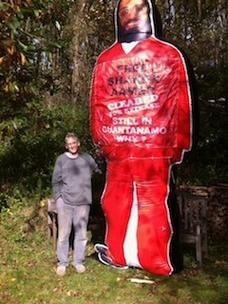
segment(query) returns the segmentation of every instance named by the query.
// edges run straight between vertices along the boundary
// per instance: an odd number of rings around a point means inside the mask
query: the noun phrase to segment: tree
[[[91,77],[94,64],[97,56],[101,50],[111,42],[113,38],[113,18],[112,18],[114,3],[115,1],[95,0],[86,1],[82,0],[76,2],[75,6],[72,11],[72,21],[70,27],[72,31],[72,41],[70,50],[71,54],[70,56],[72,64],[72,81],[71,85],[72,91],[72,99],[74,102],[82,100],[83,102],[87,102],[89,97],[90,85]]]
[[[16,150],[12,143],[19,136],[26,135],[26,140],[20,148],[22,152],[25,144],[34,141],[33,137],[56,122],[52,122],[52,114],[60,105],[71,104],[74,110],[79,109],[79,105],[83,105],[87,112],[92,72],[97,56],[115,41],[113,15],[117,0],[95,0],[0,0],[0,100],[1,104],[0,121],[0,157],[12,148]],[[166,39],[181,47],[190,57],[198,84],[199,102],[201,121],[201,127],[199,144],[191,160],[187,161],[183,176],[184,181],[201,183],[221,181],[228,178],[228,151],[223,147],[228,145],[228,141],[226,129],[228,124],[227,109],[227,93],[226,89],[228,80],[226,43],[227,39],[227,1],[223,0],[214,1],[210,0],[156,0],[163,24],[163,32]],[[87,126],[88,116],[84,117]]]

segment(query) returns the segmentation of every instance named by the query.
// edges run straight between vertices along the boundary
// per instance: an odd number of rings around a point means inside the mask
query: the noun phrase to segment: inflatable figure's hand
[[[172,160],[171,158],[172,164],[182,163],[180,162],[182,162],[183,154],[183,149],[173,149],[173,153]]]
[[[100,146],[97,145],[96,147],[95,154],[98,155],[96,156],[100,158],[103,157],[103,154],[101,149]]]

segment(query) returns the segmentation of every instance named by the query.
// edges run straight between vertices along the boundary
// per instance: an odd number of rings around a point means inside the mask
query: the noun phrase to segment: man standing
[[[72,224],[74,228],[74,242],[73,265],[78,273],[82,273],[86,270],[84,265],[85,253],[87,240],[86,236],[90,207],[92,202],[91,185],[91,176],[93,171],[99,172],[99,170],[95,161],[88,153],[79,153],[80,142],[77,136],[73,133],[68,133],[65,138],[65,146],[67,151],[59,156],[56,161],[52,178],[53,194],[57,204],[58,222],[58,229],[57,252],[58,264],[56,272],[59,276],[64,276],[68,265],[69,241],[69,237],[71,232]]]

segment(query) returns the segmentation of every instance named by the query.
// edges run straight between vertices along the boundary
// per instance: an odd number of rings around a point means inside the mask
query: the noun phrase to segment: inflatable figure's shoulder
[[[179,58],[183,55],[181,51],[178,47],[171,43],[163,39],[159,39],[159,38],[153,36],[148,39],[147,40],[148,45],[147,48],[151,48],[158,52],[161,56],[163,55],[167,55],[170,57],[174,57]]]
[[[117,42],[116,42],[108,48],[103,51],[98,57],[97,62],[97,64],[103,63],[108,61],[112,61],[114,59],[118,58],[121,54],[122,50],[121,48],[121,44]]]

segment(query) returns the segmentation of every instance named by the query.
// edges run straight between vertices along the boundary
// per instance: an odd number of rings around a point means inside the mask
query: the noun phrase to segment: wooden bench
[[[56,250],[57,246],[58,228],[58,221],[57,214],[56,203],[54,199],[49,197],[47,206],[48,212],[48,239],[52,241],[53,249]],[[72,224],[72,227],[69,239],[69,244],[70,248],[74,249],[74,229]]]
[[[178,190],[178,202],[180,211],[181,221],[181,242],[188,244],[194,244],[196,252],[196,259],[201,266],[203,261],[203,257],[207,256],[208,252],[207,235],[207,214],[208,196],[208,192],[206,187],[180,186]]]
[[[57,240],[57,215],[56,204],[54,199],[50,198],[49,200],[48,198],[48,207],[47,205],[48,211],[48,236],[49,240],[52,240],[53,248],[55,250],[56,250]]]

